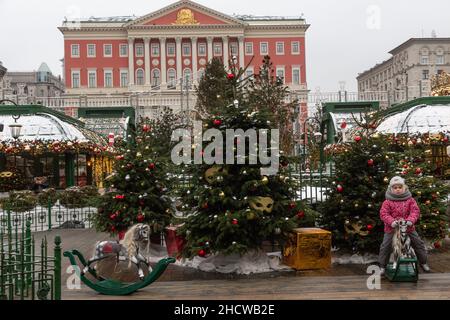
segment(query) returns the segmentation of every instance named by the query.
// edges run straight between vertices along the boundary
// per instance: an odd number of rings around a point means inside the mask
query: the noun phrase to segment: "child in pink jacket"
[[[384,230],[385,234],[380,249],[378,260],[381,270],[381,274],[384,274],[386,266],[389,260],[392,250],[392,239],[394,235],[394,229],[397,227],[399,218],[407,221],[408,226],[408,234],[411,241],[411,244],[422,267],[425,272],[430,272],[430,268],[427,264],[427,252],[424,243],[415,230],[414,224],[418,221],[420,214],[420,210],[410,191],[409,191],[404,179],[398,176],[391,178],[386,195],[386,200],[384,201],[380,210],[380,216],[385,225]]]

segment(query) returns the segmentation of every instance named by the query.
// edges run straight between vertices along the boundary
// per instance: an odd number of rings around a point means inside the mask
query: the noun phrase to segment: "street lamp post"
[[[17,121],[20,117],[20,115],[12,115],[13,120],[14,118],[15,123],[9,125],[11,132],[11,136],[16,140],[20,137],[21,129],[22,129],[22,125],[17,123]],[[14,101],[6,99],[0,101],[0,104],[4,104],[5,102],[9,102],[17,106],[17,105]],[[4,125],[2,123],[0,126],[0,131],[4,131],[3,130]]]

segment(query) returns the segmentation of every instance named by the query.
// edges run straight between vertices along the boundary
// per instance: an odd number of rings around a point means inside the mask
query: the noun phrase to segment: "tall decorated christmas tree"
[[[407,184],[418,204],[420,209],[420,218],[416,226],[418,233],[432,245],[438,249],[441,245],[443,240],[448,232],[448,218],[446,214],[447,206],[447,196],[450,192],[450,188],[448,184],[444,183],[438,175],[439,171],[433,158],[433,148],[440,148],[446,145],[446,136],[438,134],[434,135],[424,134],[416,134],[414,135],[408,135],[393,136],[389,137],[392,150],[396,151],[396,174],[405,178]]]
[[[205,132],[204,141],[210,141],[203,145],[202,136],[194,126],[194,143],[192,147],[194,157],[203,158],[202,164],[190,165],[193,188],[186,192],[184,198],[189,214],[179,231],[186,239],[183,256],[187,257],[200,256],[217,253],[228,254],[238,253],[243,254],[251,250],[260,249],[265,240],[277,241],[282,244],[291,229],[299,225],[314,224],[310,220],[310,212],[302,203],[294,201],[294,190],[291,182],[287,176],[287,165],[283,160],[279,161],[276,134],[270,130],[277,128],[274,116],[268,106],[250,102],[249,93],[245,91],[247,87],[243,68],[237,69],[231,60],[231,70],[223,74],[222,83],[224,87],[218,88],[218,92],[233,93],[228,102],[217,115],[211,111],[211,116],[196,126],[204,130],[213,129]],[[266,155],[268,162],[261,164],[261,155]],[[267,138],[263,135],[261,130],[266,130]],[[264,170],[271,166],[274,172]],[[207,157],[216,161],[206,161]],[[205,78],[209,77],[207,68]],[[279,100],[279,107],[284,103]]]
[[[148,119],[142,119],[137,127],[134,139],[130,139],[125,143],[116,157],[114,173],[105,180],[108,191],[103,197],[103,201],[94,217],[94,222],[97,230],[114,234],[123,232],[132,225],[138,223],[148,223],[152,228],[153,232],[160,232],[170,222],[171,214],[171,204],[167,192],[167,160],[162,154],[162,143],[159,139],[162,132],[156,127],[151,127],[157,123]]]
[[[359,123],[360,130],[353,136],[353,141],[333,146],[327,151],[332,154],[335,165],[335,173],[329,182],[328,199],[321,205],[321,225],[332,232],[333,244],[340,248],[346,248],[356,252],[377,252],[382,239],[384,226],[379,217],[379,211],[382,203],[385,199],[385,192],[392,174],[394,161],[393,154],[388,152],[386,140],[380,135],[374,132],[376,126],[374,120]]]

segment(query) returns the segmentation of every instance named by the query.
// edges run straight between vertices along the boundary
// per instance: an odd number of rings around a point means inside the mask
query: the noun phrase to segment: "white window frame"
[[[161,73],[160,69],[156,68],[154,68],[153,70],[152,68],[151,75],[151,86],[153,87],[157,87],[161,85]],[[155,80],[154,73],[156,71],[157,71],[159,75],[158,80],[156,84],[154,84],[154,78]]]
[[[80,56],[80,45],[78,44],[71,44],[71,57],[74,58],[79,58]],[[77,54],[74,54],[74,49],[77,48]]]
[[[291,55],[300,55],[301,52],[300,41],[291,41]],[[298,48],[298,51],[294,51],[294,44],[297,44]]]
[[[135,46],[135,56],[138,57],[144,57],[145,50],[144,43],[136,43]]]
[[[167,71],[167,87],[172,89],[176,88],[177,82],[176,84],[177,79],[176,70],[173,68],[169,68]],[[174,76],[175,77],[173,77],[175,81],[172,81],[170,78],[169,73],[170,73],[173,72]]]
[[[97,88],[97,69],[88,69],[87,76],[88,89],[89,88]],[[90,79],[90,75],[93,74],[94,74],[94,85],[91,86]]]
[[[260,55],[269,55],[269,43],[267,42],[260,42]],[[262,51],[264,43],[266,45],[267,51],[265,52]]]
[[[429,55],[421,55],[420,58],[420,64],[423,65],[429,65]],[[426,58],[426,63],[424,59]]]
[[[128,44],[120,44],[119,47],[119,56],[122,57],[128,57],[128,53],[129,49],[128,48]],[[122,53],[122,48],[125,48],[125,54]]]
[[[283,73],[283,84],[287,83],[286,82],[286,78],[285,67],[283,66],[277,66],[276,69],[276,76],[278,79],[278,71],[282,71]]]
[[[284,41],[278,41],[280,42],[276,42],[276,55],[285,55],[285,45]],[[279,52],[278,50],[278,46],[281,45],[282,45],[282,52]]]
[[[443,55],[436,55],[436,65],[444,65],[445,63],[445,56]]]
[[[87,57],[90,58],[95,58],[96,56],[96,44],[87,44],[86,49],[87,47]],[[93,54],[90,54],[89,50],[90,46],[93,46]]]
[[[231,42],[229,46],[229,48],[231,56],[238,56],[239,52],[239,50],[238,43],[236,42]]]
[[[253,66],[249,66],[245,72],[245,76],[246,78],[249,77],[249,79],[253,79],[254,77],[254,68]]]
[[[293,66],[292,69],[292,84],[295,85],[300,85],[301,83],[301,70],[300,66]],[[298,71],[298,83],[295,83],[294,80],[294,71]]]
[[[152,43],[151,46],[151,56],[154,57],[159,57],[160,55],[160,44],[158,43]]]
[[[135,73],[136,85],[144,85],[145,83],[145,74],[144,69],[140,68],[139,68],[137,69],[136,69]],[[139,80],[138,73],[140,70],[142,73],[142,83],[139,83],[138,78]]]
[[[127,87],[129,83],[129,80],[128,69],[120,69],[120,87]],[[121,80],[123,80],[122,75],[125,74],[126,74],[126,83],[122,83],[124,82]]]
[[[207,44],[205,43],[198,43],[198,56],[206,56],[207,54]],[[204,48],[202,50],[203,52],[200,51],[200,48]]]
[[[106,88],[113,88],[114,86],[113,69],[104,69],[104,80],[103,87]],[[111,76],[111,86],[107,86],[107,83],[106,78],[107,74],[110,74]]]
[[[222,56],[223,54],[223,43],[219,42],[214,42],[213,45],[213,55],[216,56]],[[220,47],[220,53],[215,51],[217,50],[215,49],[219,49]]]
[[[253,42],[245,42],[245,55],[250,56],[252,56],[254,53],[254,47]],[[246,49],[251,48],[250,52]]]
[[[182,55],[183,57],[187,57],[191,56],[192,52],[192,47],[190,43],[185,43],[187,42],[183,43],[182,44]],[[185,51],[188,47],[188,52],[186,53]]]
[[[198,69],[197,74],[197,81],[200,81],[202,76],[205,74],[205,69],[206,68],[202,67]]]
[[[430,74],[429,70],[422,70],[422,74],[421,76],[422,80],[429,80],[430,78]]]
[[[111,57],[113,56],[112,51],[113,53],[113,48],[112,44],[103,44],[103,57]],[[110,46],[111,50],[111,54],[107,55],[109,54],[106,54],[106,47],[109,46]]]
[[[167,48],[166,47],[167,51],[167,56],[170,57],[175,57],[176,55],[176,44],[172,42],[166,44]],[[170,53],[171,50],[169,49],[173,49],[173,53]]]
[[[75,89],[80,88],[81,86],[81,82],[80,69],[72,69],[71,72],[71,87]],[[78,75],[78,85],[76,86],[74,86],[74,76],[75,74]]]

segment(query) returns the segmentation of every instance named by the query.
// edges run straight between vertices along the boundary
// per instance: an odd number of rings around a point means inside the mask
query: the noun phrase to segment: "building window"
[[[222,43],[214,43],[214,55],[217,56],[221,56],[222,54]]]
[[[203,77],[205,73],[205,68],[200,68],[197,73],[197,80],[200,81]]]
[[[136,57],[144,57],[144,44],[140,43],[135,45],[136,53]]]
[[[104,86],[105,88],[109,88],[113,87],[113,75],[112,70],[105,70],[104,73]]]
[[[87,56],[90,57],[96,57],[96,45],[94,44],[88,44],[87,47]]]
[[[155,43],[151,45],[151,52],[153,53],[151,53],[153,57],[159,57],[160,53],[160,47],[158,43]]]
[[[128,85],[128,70],[121,70],[120,73],[120,86],[123,87],[127,87]]]
[[[245,55],[253,55],[253,43],[251,42],[246,42],[245,45]]]
[[[285,72],[284,67],[277,67],[276,70],[277,78],[281,80],[284,85],[285,82]]]
[[[437,55],[436,58],[436,64],[438,65],[442,65],[446,62],[444,60],[444,55]]]
[[[128,45],[126,44],[120,44],[120,57],[127,57],[128,55]]]
[[[169,69],[167,72],[167,78],[168,82],[167,85],[168,89],[175,89],[176,87],[176,73],[175,69]]]
[[[103,51],[104,49],[104,57],[112,57],[112,44],[104,44]]]
[[[190,56],[191,54],[191,44],[187,43],[183,43],[182,46],[183,57],[184,56]]]
[[[201,56],[206,56],[207,51],[207,47],[206,43],[199,43],[198,46],[198,55]]]
[[[160,70],[158,69],[154,69],[153,68],[151,77],[152,87],[156,87],[160,85]]]
[[[245,76],[248,78],[253,78],[254,74],[254,68],[251,66],[250,66],[246,69],[245,74]]]
[[[175,56],[176,48],[175,43],[167,43],[167,55],[170,56]]]
[[[142,69],[137,69],[136,72],[136,84],[139,85],[144,85],[144,70]]]
[[[429,56],[427,55],[422,55],[420,61],[421,64],[424,65],[428,65],[429,63]]]
[[[89,88],[93,88],[97,87],[97,81],[96,70],[92,70],[88,71],[88,86]]]
[[[71,57],[79,57],[80,55],[79,48],[79,44],[72,44],[71,47]]]
[[[284,42],[277,42],[276,45],[276,54],[279,55],[284,55]]]
[[[292,84],[295,85],[300,85],[300,68],[298,67],[292,69]]]
[[[291,43],[291,54],[296,55],[300,54],[300,45],[299,41],[294,41],[292,42]]]
[[[230,44],[230,51],[232,56],[237,56],[238,54],[238,44],[234,42]]]
[[[190,87],[190,86],[192,82],[192,78],[191,73],[192,75],[191,69],[187,68],[183,70],[183,74],[184,84],[185,86]]]
[[[80,71],[72,71],[72,88],[80,88]]]
[[[268,55],[269,53],[268,47],[268,43],[266,42],[261,42],[260,45],[260,55]]]

